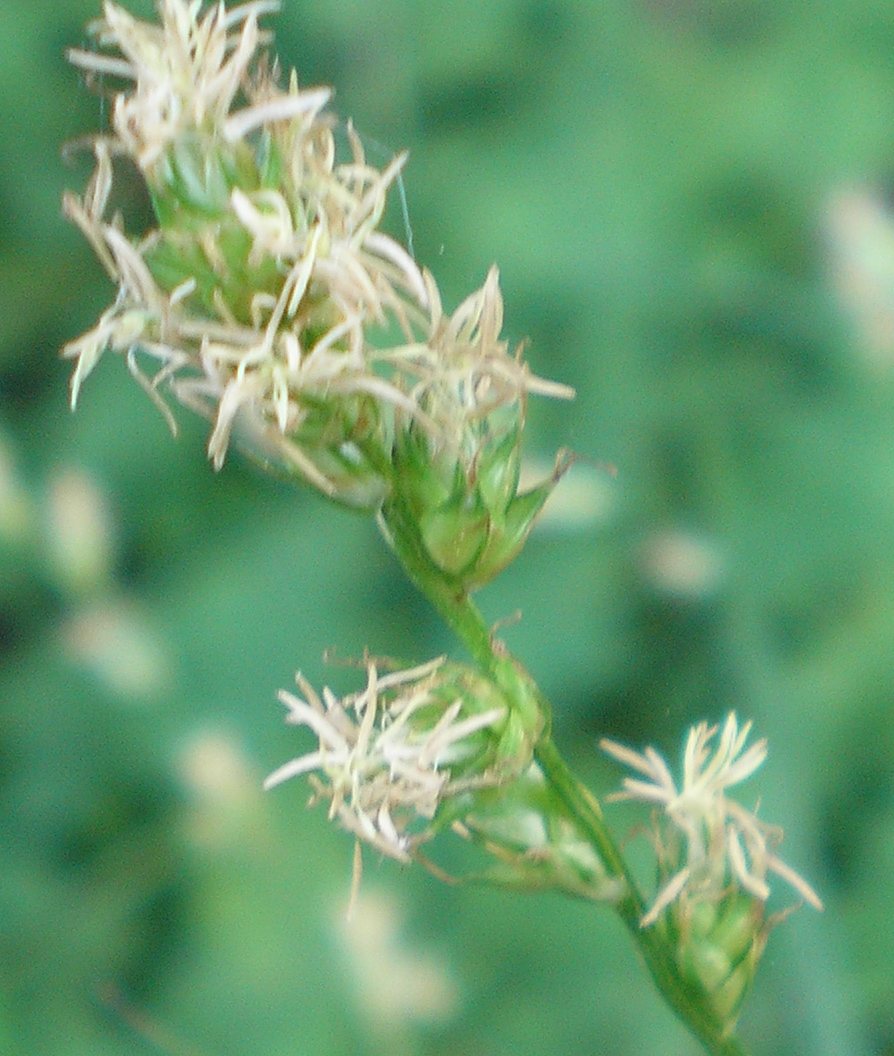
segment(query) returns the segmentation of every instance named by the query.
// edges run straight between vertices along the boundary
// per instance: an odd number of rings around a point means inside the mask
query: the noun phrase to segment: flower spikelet
[[[469,790],[494,784],[498,775],[488,769],[489,754],[507,710],[501,703],[481,708],[477,693],[472,697],[465,676],[442,657],[412,669],[381,673],[375,661],[367,661],[367,683],[361,691],[339,699],[327,686],[320,695],[302,675],[296,676],[303,698],[284,691],[279,694],[291,724],[306,726],[318,738],[318,748],[290,761],[269,776],[264,785],[269,789],[292,777],[308,773],[315,792],[313,801],[329,800],[329,817],[338,819],[343,827],[390,858],[408,862],[416,848],[435,833],[432,824],[442,803]]]
[[[278,88],[271,65],[255,58],[260,41],[257,18],[278,5],[258,1],[230,11],[217,4],[202,14],[198,2],[162,0],[160,26],[138,21],[110,2],[93,30],[101,46],[118,49],[122,57],[76,51],[69,57],[87,71],[120,76],[134,83],[114,97],[112,135],[95,137],[96,171],[84,196],[66,195],[65,210],[83,231],[118,288],[117,300],[91,331],[66,346],[63,354],[78,361],[71,385],[74,405],[84,380],[107,349],[120,352],[155,399],[165,384],[182,403],[213,419],[209,455],[219,468],[237,425],[258,457],[282,463],[324,491],[356,504],[376,503],[382,485],[368,470],[361,447],[382,442],[382,423],[393,404],[413,412],[409,398],[383,375],[367,339],[367,328],[396,321],[408,337],[426,316],[428,294],[419,268],[398,243],[378,229],[388,190],[405,161],[400,155],[381,171],[367,163],[359,137],[348,129],[349,157],[337,159],[333,121],[321,112],[330,94],[327,88],[300,90],[293,74],[286,89]],[[106,217],[116,157],[129,157],[144,175],[156,214],[157,227],[127,234],[120,216]],[[155,364],[148,378],[137,367],[137,354]]]
[[[142,22],[109,0],[91,29],[99,50],[72,50],[69,59],[89,74],[124,83],[113,97],[110,132],[92,138],[97,169],[83,197],[67,193],[64,211],[83,231],[119,292],[96,326],[62,350],[77,363],[70,388],[73,406],[87,377],[108,349],[124,356],[131,371],[174,425],[163,392],[212,421],[207,454],[219,469],[234,438],[261,462],[301,477],[332,498],[366,509],[378,510],[393,486],[392,457],[396,434],[410,426],[421,430],[434,450],[457,452],[471,466],[502,410],[517,418],[527,393],[567,397],[571,390],[535,377],[501,337],[502,303],[496,272],[450,316],[444,313],[435,281],[381,225],[389,192],[407,158],[399,153],[380,169],[369,162],[358,134],[328,114],[329,87],[300,87],[294,72],[282,82],[277,62],[267,57],[259,18],[278,8],[273,0],[253,0],[228,10],[221,2],[204,8],[200,0],[158,0],[159,24]],[[116,169],[129,162],[143,176],[155,222],[141,231],[128,231],[120,214],[107,215]]]
[[[718,727],[703,722],[690,729],[684,752],[682,781],[678,784],[662,756],[650,746],[641,753],[609,740],[600,741],[602,749],[643,776],[624,778],[621,791],[612,798],[646,802],[658,807],[655,842],[664,883],[641,922],[644,927],[655,923],[668,907],[677,903],[685,913],[701,902],[715,902],[736,887],[763,903],[770,897],[768,877],[771,872],[787,882],[807,902],[819,910],[823,905],[812,887],[772,851],[782,838],[781,829],[766,823],[725,794],[756,771],[766,758],[767,746],[763,739],[745,748],[752,723],[739,724],[734,712],[729,714],[718,736]]]
[[[389,356],[402,388],[408,393],[416,413],[408,415],[397,408],[393,454],[398,502],[384,505],[383,520],[391,537],[401,535],[401,519],[408,516],[429,559],[462,590],[475,590],[491,580],[517,555],[547,498],[571,462],[561,453],[551,476],[532,489],[520,489],[521,448],[528,394],[570,399],[575,395],[572,388],[535,376],[523,360],[521,346],[512,351],[502,332],[503,302],[497,269],[491,268],[482,287],[464,300],[451,316],[444,312],[435,281],[425,272],[430,310],[426,340],[392,350]]]
[[[455,451],[473,454],[480,441],[480,429],[486,425],[491,431],[503,410],[516,415],[530,393],[565,399],[573,398],[575,392],[570,387],[533,375],[523,360],[521,346],[512,351],[503,334],[503,301],[497,268],[492,266],[482,287],[466,298],[451,315],[445,314],[438,289],[430,273],[424,272],[430,308],[426,343],[396,350],[391,357],[405,373],[414,403],[424,409],[428,420],[438,424],[433,439]]]

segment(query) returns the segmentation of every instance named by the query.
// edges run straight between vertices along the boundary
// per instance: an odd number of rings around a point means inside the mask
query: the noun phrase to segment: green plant
[[[94,136],[95,171],[84,196],[66,195],[65,204],[119,290],[95,327],[64,348],[75,363],[71,404],[103,354],[116,351],[175,429],[166,395],[212,421],[208,455],[219,469],[233,443],[272,473],[309,484],[334,502],[372,515],[410,579],[434,606],[469,654],[466,663],[440,657],[408,667],[366,656],[364,688],[342,698],[299,677],[300,695],[281,693],[289,722],[309,728],[319,744],[272,773],[267,787],[305,773],[331,815],[357,839],[355,882],[359,882],[362,843],[401,862],[417,861],[446,878],[437,856],[440,841],[459,837],[479,853],[463,878],[527,889],[553,889],[611,907],[627,926],[660,992],[710,1054],[744,1053],[735,1024],[776,916],[767,913],[768,877],[775,873],[817,909],[822,905],[810,886],[774,854],[782,834],[726,795],[765,761],[766,742],[746,746],[751,726],[728,714],[722,729],[700,723],[689,733],[679,782],[654,748],[640,753],[607,740],[603,750],[635,771],[617,795],[652,805],[657,890],[648,898],[640,891],[595,798],[572,773],[552,739],[550,707],[528,673],[482,618],[471,597],[518,556],[536,518],[572,460],[559,452],[553,472],[532,489],[521,486],[521,459],[528,397],[572,398],[571,388],[536,376],[501,336],[503,308],[497,270],[451,313],[445,312],[436,280],[380,225],[388,191],[405,163],[400,155],[380,171],[368,162],[359,136],[347,125],[347,156],[339,155],[326,88],[301,89],[294,74],[281,86],[277,64],[259,55],[259,17],[278,7],[272,0],[255,0],[230,11],[183,0],[162,0],[159,26],[140,22],[111,2],[93,31],[100,45],[119,53],[72,51],[71,60],[89,73],[125,81],[113,104],[111,133]],[[116,165],[133,164],[145,183],[155,216],[149,229],[129,234],[120,215],[107,216]]]

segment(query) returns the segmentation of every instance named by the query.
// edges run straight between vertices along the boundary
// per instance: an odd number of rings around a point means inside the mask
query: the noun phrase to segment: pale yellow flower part
[[[102,316],[95,327],[64,346],[62,355],[77,361],[70,385],[70,399],[72,410],[76,407],[82,383],[92,371],[105,351],[110,348],[125,355],[129,370],[154,400],[173,429],[174,424],[169,412],[158,396],[153,385],[141,372],[136,362],[135,352],[138,347],[151,342],[168,312],[169,300],[157,286],[142,257],[140,248],[133,245],[124,234],[117,222],[109,224],[103,218],[112,184],[112,167],[107,144],[99,138],[94,143],[97,166],[82,199],[68,192],[63,196],[63,209],[87,237],[110,276],[117,281],[119,289],[115,302]]]
[[[690,729],[684,752],[682,782],[679,787],[663,757],[651,746],[641,753],[604,738],[599,747],[647,779],[627,777],[613,799],[639,800],[660,807],[656,844],[661,864],[674,870],[640,923],[645,927],[655,923],[666,908],[676,901],[719,898],[730,881],[764,902],[771,895],[767,877],[770,872],[785,880],[804,900],[818,910],[824,906],[809,883],[777,857],[771,848],[781,841],[782,831],[765,823],[725,794],[727,789],[746,779],[762,765],[768,752],[763,738],[745,749],[752,723],[739,726],[735,713],[729,713],[715,745],[718,728],[703,722]],[[675,850],[674,832],[681,834],[685,845],[684,861]]]
[[[477,443],[474,426],[502,410],[523,404],[529,394],[565,399],[575,398],[574,388],[533,375],[522,358],[520,346],[511,354],[507,340],[502,337],[503,305],[498,269],[494,265],[489,271],[483,286],[465,299],[450,316],[445,314],[437,285],[429,272],[423,272],[428,294],[429,313],[426,340],[399,347],[389,353],[388,360],[405,375],[413,400],[437,426],[435,438],[461,450],[468,438]]]
[[[261,41],[257,17],[279,9],[278,0],[254,0],[228,11],[223,4],[213,4],[200,16],[201,0],[159,0],[160,25],[139,21],[118,5],[108,0],[103,5],[104,17],[90,27],[101,46],[118,49],[121,58],[75,49],[68,52],[71,61],[85,70],[134,80],[134,90],[116,95],[111,122],[120,141],[143,169],[151,168],[177,136],[188,130],[211,130],[224,124]]]
[[[343,827],[384,854],[403,862],[410,861],[413,849],[427,837],[424,823],[433,818],[441,800],[471,786],[470,781],[452,781],[450,765],[469,755],[468,738],[500,721],[506,710],[500,706],[464,718],[461,697],[447,705],[434,723],[419,727],[417,712],[432,704],[444,656],[412,669],[381,674],[370,660],[366,688],[339,700],[327,686],[321,697],[300,673],[295,677],[304,699],[284,691],[278,696],[289,712],[287,722],[308,727],[318,737],[318,748],[283,765],[263,782],[267,790],[293,777],[310,772],[317,799],[330,799],[329,817],[338,819]],[[409,825],[422,818],[422,827],[411,832]]]

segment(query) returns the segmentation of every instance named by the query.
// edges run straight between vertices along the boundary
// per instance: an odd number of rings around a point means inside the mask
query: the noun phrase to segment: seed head
[[[300,88],[294,72],[282,86],[277,63],[263,55],[259,18],[279,6],[271,0],[254,0],[229,10],[221,2],[203,10],[200,0],[158,0],[160,25],[137,20],[110,0],[91,29],[101,51],[72,51],[69,58],[88,73],[123,79],[124,87],[114,96],[110,132],[93,138],[96,169],[83,197],[65,195],[64,210],[86,235],[119,292],[96,326],[64,348],[64,356],[77,360],[70,391],[74,406],[84,381],[108,349],[123,354],[130,370],[174,425],[162,391],[213,422],[207,451],[216,469],[222,466],[234,435],[259,460],[300,476],[332,498],[377,510],[392,487],[394,435],[409,427],[422,430],[435,451],[456,451],[471,465],[501,412],[517,417],[528,392],[565,397],[571,390],[535,377],[501,337],[502,303],[496,272],[450,316],[444,314],[435,281],[399,242],[380,229],[387,197],[407,158],[400,153],[379,170],[368,162],[359,135],[347,125],[347,151],[336,150],[336,121],[324,110],[332,92],[326,87]],[[108,215],[115,169],[128,159],[144,178],[156,219],[146,230],[128,232],[120,214]]]
[[[487,773],[487,749],[507,710],[502,704],[481,709],[455,668],[442,657],[412,669],[381,674],[375,662],[367,662],[367,683],[363,690],[340,699],[326,686],[320,696],[302,675],[296,676],[303,698],[287,692],[279,693],[291,724],[307,726],[319,740],[317,749],[298,757],[276,770],[264,782],[268,789],[298,775],[309,773],[315,792],[314,800],[329,799],[329,816],[338,819],[344,828],[385,854],[400,861],[409,861],[415,848],[434,834],[431,823],[443,801],[469,790],[495,783],[495,775]]]
[[[621,791],[612,798],[647,802],[659,807],[655,842],[664,883],[641,922],[644,927],[655,923],[666,908],[675,902],[685,907],[718,900],[732,884],[764,903],[769,897],[768,873],[781,877],[817,910],[823,904],[811,886],[773,853],[772,848],[782,841],[782,829],[769,825],[726,795],[726,790],[751,776],[766,759],[767,745],[763,738],[745,749],[752,723],[739,726],[735,713],[729,713],[715,746],[718,727],[703,722],[690,729],[684,752],[682,782],[678,785],[661,755],[651,746],[641,753],[609,740],[600,741],[602,749],[647,779],[625,777]]]

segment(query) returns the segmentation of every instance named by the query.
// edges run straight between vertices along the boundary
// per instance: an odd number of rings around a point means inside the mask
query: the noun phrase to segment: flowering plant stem
[[[640,926],[646,904],[604,819],[599,803],[568,767],[553,740],[548,718],[534,748],[534,757],[549,785],[590,841],[611,876],[624,882],[624,893],[613,905],[633,938],[653,980],[664,999],[710,1056],[749,1056],[737,1037],[725,1032],[696,989],[681,977],[670,945],[662,928]],[[388,509],[388,540],[412,582],[423,593],[482,669],[498,683],[520,683],[529,697],[535,699],[542,714],[549,717],[551,708],[532,678],[494,636],[468,593],[456,587],[430,560],[409,511],[396,499]],[[511,668],[514,678],[507,680],[504,674]]]
[[[70,52],[72,61],[91,76],[111,75],[129,85],[113,97],[111,130],[92,139],[96,167],[83,195],[65,194],[65,210],[87,237],[119,291],[94,328],[64,347],[75,362],[71,400],[107,351],[116,353],[174,426],[161,390],[214,422],[207,453],[218,470],[233,440],[270,471],[311,485],[331,500],[373,515],[408,575],[471,654],[476,667],[439,657],[405,670],[366,655],[366,687],[343,698],[296,675],[300,694],[281,692],[289,723],[310,730],[319,744],[270,773],[265,788],[304,774],[334,821],[387,857],[437,867],[420,849],[441,832],[452,832],[483,851],[485,869],[466,878],[528,889],[550,888],[615,907],[664,999],[711,1056],[746,1056],[734,1028],[776,915],[766,916],[770,875],[781,879],[817,910],[823,905],[815,890],[774,852],[783,833],[726,794],[763,764],[766,740],[745,747],[752,726],[730,712],[722,726],[699,722],[687,735],[680,781],[651,745],[640,752],[604,738],[599,747],[632,771],[613,798],[639,801],[653,808],[657,889],[648,907],[593,797],[569,769],[552,738],[550,708],[533,679],[490,630],[470,597],[517,557],[540,510],[572,460],[560,452],[551,476],[530,489],[521,483],[521,454],[527,397],[574,398],[573,388],[537,376],[504,337],[498,270],[448,314],[433,275],[379,225],[405,155],[398,155],[381,171],[368,163],[359,135],[347,125],[348,154],[336,149],[334,118],[322,112],[331,90],[280,84],[277,61],[254,55],[265,37],[257,19],[279,7],[277,0],[248,0],[232,9],[195,0],[156,0],[162,24],[143,23],[109,0],[91,30],[101,50]],[[128,234],[120,214],[108,215],[117,161],[124,159],[142,175],[155,212],[154,222]]]

